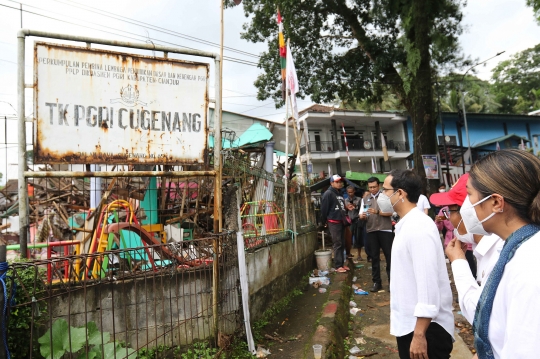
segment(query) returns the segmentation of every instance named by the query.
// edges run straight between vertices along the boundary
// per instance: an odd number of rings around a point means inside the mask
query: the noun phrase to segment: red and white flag
[[[499,151],[501,149],[500,146],[499,142],[496,142],[496,150]]]
[[[377,170],[375,164],[374,158],[372,156],[371,160],[372,166],[372,173],[377,173]]]
[[[290,90],[290,99],[292,107],[293,115],[294,119],[296,119],[298,129],[300,129],[300,125],[296,95],[299,91],[298,86],[298,80],[292,55],[290,48],[289,43],[287,43],[286,60],[286,84],[287,94]]]

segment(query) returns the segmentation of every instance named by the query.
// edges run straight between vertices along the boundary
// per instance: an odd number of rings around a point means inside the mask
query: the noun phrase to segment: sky
[[[152,41],[156,43],[168,42],[170,46],[188,47],[219,53],[220,17],[219,0],[156,0],[152,1],[130,0],[75,0],[22,0],[18,1],[0,0],[0,86],[0,120],[7,115],[7,133],[4,122],[0,121],[0,172],[10,178],[16,178],[16,158],[17,126],[14,117],[17,100],[16,93],[16,32],[21,27],[20,2],[24,11],[22,17],[23,27],[47,31],[138,42]],[[469,0],[464,12],[463,23],[466,29],[460,39],[464,53],[479,61],[487,59],[502,51],[507,51],[478,69],[477,76],[489,80],[493,66],[517,52],[529,48],[540,42],[540,26],[535,23],[532,10],[525,6],[525,0]],[[223,109],[274,121],[283,121],[285,110],[275,108],[272,100],[258,101],[255,96],[257,91],[253,84],[261,70],[256,67],[259,54],[266,49],[266,44],[253,44],[241,39],[242,26],[246,21],[242,8],[239,6],[225,11],[225,26],[224,45],[230,49],[223,54],[230,59],[224,62],[224,75]],[[26,55],[26,82],[32,81],[32,47],[27,40]],[[32,115],[32,90],[26,89],[27,106],[26,115]],[[210,83],[210,97],[214,98],[214,70],[212,65]],[[183,36],[160,32],[155,28],[145,28],[143,22]],[[298,101],[300,110],[312,104],[308,99]],[[198,59],[169,55],[173,58]],[[112,18],[112,16],[121,16],[124,21]],[[45,39],[49,42],[62,42],[57,40]],[[144,54],[153,55],[147,51],[139,51]],[[110,49],[118,51],[126,51],[126,49]],[[70,43],[77,46],[81,43]]]

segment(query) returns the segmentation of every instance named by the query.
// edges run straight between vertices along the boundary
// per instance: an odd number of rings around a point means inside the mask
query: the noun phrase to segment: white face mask
[[[482,224],[488,220],[495,215],[495,211],[483,220],[479,220],[476,211],[474,207],[490,198],[491,194],[473,205],[470,201],[469,196],[466,197],[460,210],[463,222],[468,233],[480,235],[491,235],[491,233],[487,232],[484,228]]]
[[[463,235],[459,234],[458,229],[462,222],[463,222],[463,218],[462,218],[459,223],[454,229],[454,237],[458,239],[460,241],[467,244],[476,245],[476,243],[474,240],[473,234],[469,233],[467,233]]]
[[[446,190],[444,189],[439,189],[439,192],[442,193],[446,192]]]
[[[392,204],[390,198],[395,195],[398,192],[396,191],[389,197],[383,192],[380,193],[377,199],[377,201],[380,211],[386,213],[390,213],[394,212],[393,206],[394,208],[394,206],[399,200]]]

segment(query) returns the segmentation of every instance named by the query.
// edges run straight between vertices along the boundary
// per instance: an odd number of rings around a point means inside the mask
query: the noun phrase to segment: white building
[[[302,137],[301,146],[302,163],[306,161],[308,155],[313,167],[311,176],[318,177],[324,170],[324,178],[329,174],[339,173],[344,175],[347,171],[372,173],[372,159],[373,157],[377,173],[387,172],[393,169],[406,169],[410,167],[407,158],[411,155],[409,143],[406,117],[389,112],[376,112],[368,113],[357,110],[348,110],[319,105],[314,105],[300,112],[300,123],[305,124],[309,142],[306,146],[306,136]],[[384,161],[380,138],[381,132],[384,137],[388,150],[389,162]],[[349,165],[345,143],[344,127],[348,146],[350,161]],[[306,147],[310,150],[306,156]]]

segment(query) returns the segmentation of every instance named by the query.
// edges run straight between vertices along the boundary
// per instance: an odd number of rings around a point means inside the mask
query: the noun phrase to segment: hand
[[[436,216],[435,219],[435,223],[440,223],[444,221],[438,216]]]
[[[464,249],[463,251],[463,246],[464,244],[465,248],[466,251],[467,245],[454,238],[453,240],[449,242],[445,250],[445,253],[451,262],[452,262],[457,259],[466,259]]]
[[[350,203],[347,205],[347,209],[351,211],[355,209],[355,205],[354,205]]]
[[[378,211],[373,208],[369,208],[367,211],[368,213],[373,214],[378,214]]]
[[[363,212],[359,215],[359,217],[361,220],[365,220],[367,219],[367,215]]]
[[[427,346],[427,341],[424,335],[418,335],[414,334],[413,337],[410,347],[410,358],[413,359],[428,359]]]

